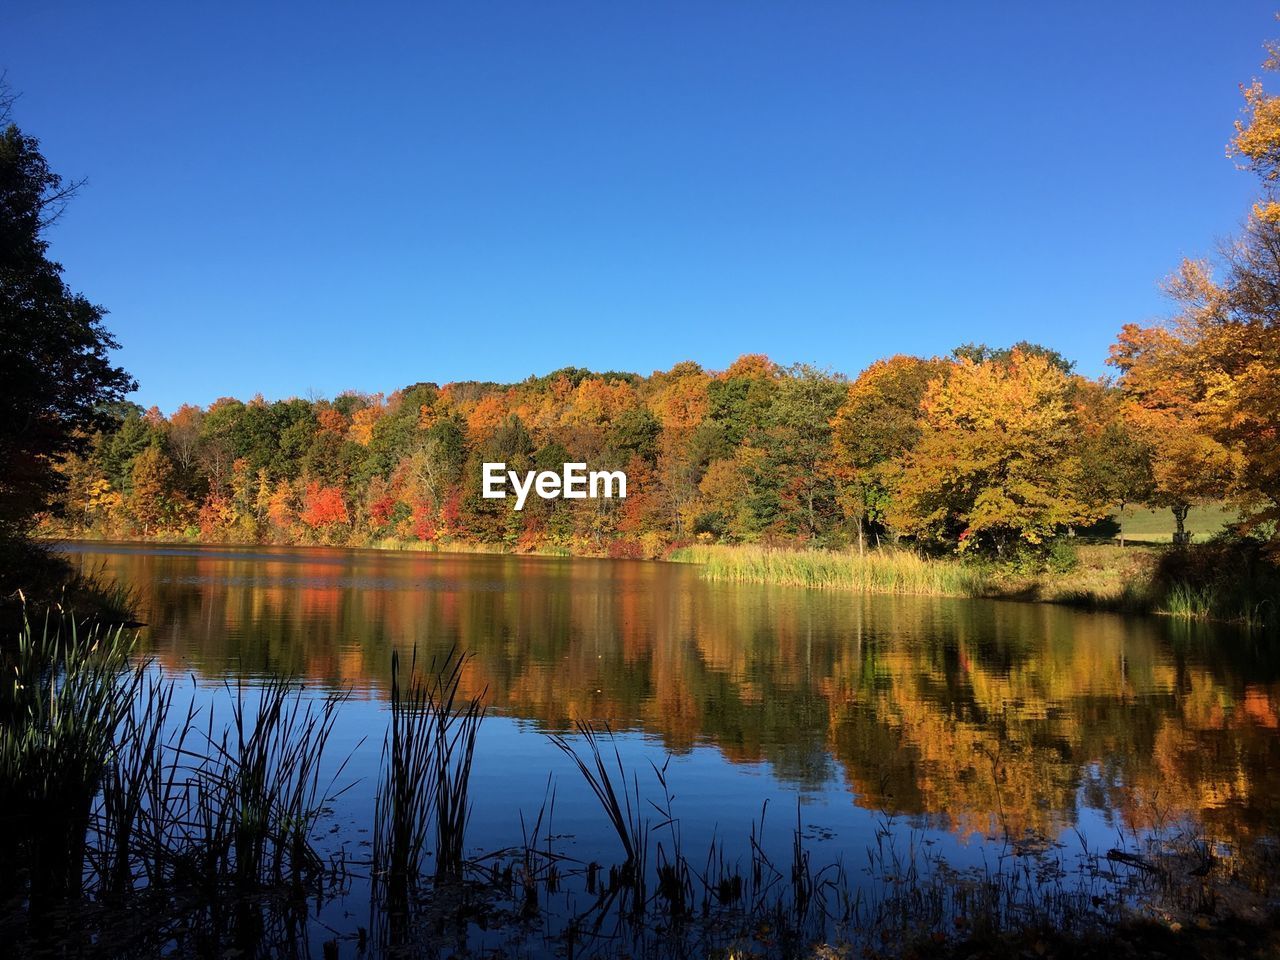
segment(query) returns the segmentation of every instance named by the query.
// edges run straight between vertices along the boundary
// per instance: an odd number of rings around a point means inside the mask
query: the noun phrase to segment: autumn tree
[[[944,377],[950,368],[947,362],[900,355],[873,363],[851,383],[842,404],[832,422],[833,467],[839,486],[839,501],[846,516],[854,523],[860,552],[864,550],[868,529],[878,537],[884,532],[901,459],[913,448],[921,436],[921,405],[930,381]]]
[[[1070,374],[1074,369],[1075,364],[1058,351],[1037,343],[1023,340],[1008,347],[991,347],[983,343],[965,343],[953,349],[952,354],[953,359],[966,359],[978,364],[990,361],[1009,362],[1015,352],[1025,355],[1039,356],[1066,374]]]
[[[317,481],[312,481],[307,485],[303,498],[302,508],[299,513],[299,519],[314,530],[349,523],[349,513],[341,490],[336,487],[323,485]]]
[[[376,425],[386,411],[381,393],[366,397],[354,394],[345,394],[336,401],[340,409],[348,410],[351,421],[347,439],[367,448],[371,443]]]
[[[1121,370],[1120,385],[1125,400],[1120,411],[1130,430],[1140,435],[1150,452],[1151,489],[1145,500],[1149,505],[1170,509],[1176,522],[1175,542],[1186,543],[1185,519],[1191,507],[1199,502],[1222,500],[1230,490],[1238,456],[1216,438],[1205,413],[1206,388],[1193,356],[1198,344],[1194,333],[1185,338],[1165,327],[1144,328],[1126,324],[1112,349],[1108,362]],[[1198,265],[1187,264],[1183,267],[1185,282],[1200,282],[1205,278]]]
[[[1156,449],[1145,430],[1126,415],[1127,404],[1123,392],[1108,383],[1077,380],[1073,394],[1080,431],[1080,493],[1087,502],[1109,505],[1121,513],[1131,504],[1152,504],[1157,499],[1153,467]],[[1120,546],[1124,545],[1123,524],[1119,528]]]
[[[506,400],[500,395],[490,394],[481,399],[467,416],[467,432],[473,442],[479,444],[488,440],[507,416]]]
[[[317,424],[320,432],[330,434],[339,438],[345,437],[349,430],[350,425],[346,417],[341,410],[330,404],[318,405],[316,412]]]
[[[172,524],[184,520],[190,505],[176,487],[174,465],[161,444],[153,444],[141,453],[132,464],[128,505],[132,519],[144,536],[151,535]]]
[[[690,454],[690,441],[707,413],[709,377],[697,363],[684,362],[676,365],[668,372],[654,375],[653,379],[658,387],[652,406],[662,426],[657,466],[657,479],[667,505],[670,525],[677,537],[691,531],[695,518],[700,474],[704,464]]]
[[[896,499],[887,515],[896,528],[925,542],[963,551],[978,549],[1006,556],[1020,545],[1038,546],[1069,526],[1097,520],[1106,508],[1084,501],[1079,490],[1078,428],[1069,401],[1072,384],[1067,374],[1046,356],[1013,350],[1007,361],[989,360],[979,363],[961,358],[948,377],[931,381],[922,400],[921,437],[905,457]]]
[[[167,435],[170,454],[178,471],[186,478],[194,475],[201,444],[201,430],[204,412],[200,407],[184,403],[169,419]]]
[[[752,503],[752,484],[757,479],[764,453],[760,448],[742,444],[732,457],[715,460],[708,466],[699,483],[702,505],[702,510],[696,521],[694,533],[739,540],[751,539],[761,530]]]

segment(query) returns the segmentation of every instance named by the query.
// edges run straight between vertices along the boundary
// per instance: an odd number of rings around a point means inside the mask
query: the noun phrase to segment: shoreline
[[[66,543],[151,547],[210,547],[234,549],[324,549],[409,554],[480,555],[602,560],[635,560],[684,564],[697,567],[701,576],[709,581],[797,587],[869,595],[924,596],[1051,604],[1092,611],[1168,617],[1184,620],[1249,627],[1265,625],[1269,600],[1264,597],[1250,609],[1224,611],[1215,602],[1212,586],[1159,583],[1159,566],[1172,552],[1172,546],[1131,541],[1127,546],[1093,543],[1070,544],[1069,555],[1034,568],[949,557],[924,557],[910,551],[884,546],[864,553],[812,547],[712,544],[677,545],[656,556],[616,556],[607,551],[576,552],[564,547],[521,549],[502,544],[455,542],[445,544],[385,539],[363,544],[208,542],[182,537],[115,539],[80,536],[40,537],[46,547]]]

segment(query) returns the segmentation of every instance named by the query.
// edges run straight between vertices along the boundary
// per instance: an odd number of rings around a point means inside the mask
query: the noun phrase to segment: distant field
[[[1126,539],[1150,542],[1171,542],[1175,526],[1172,513],[1169,509],[1156,510],[1136,508],[1127,509],[1112,518],[1121,525]],[[1196,541],[1202,541],[1219,532],[1225,524],[1234,521],[1239,514],[1236,510],[1218,505],[1209,505],[1191,508],[1185,523],[1185,528],[1192,533]]]

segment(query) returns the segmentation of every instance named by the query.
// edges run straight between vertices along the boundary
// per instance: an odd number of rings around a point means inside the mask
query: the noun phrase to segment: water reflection
[[[486,689],[494,710],[543,730],[562,730],[581,717],[656,736],[676,753],[711,744],[734,764],[767,763],[776,777],[810,789],[843,781],[858,807],[903,813],[966,838],[1004,830],[1056,836],[1091,810],[1117,827],[1143,829],[1189,820],[1223,840],[1277,833],[1280,807],[1280,671],[1272,657],[1232,631],[1189,630],[1164,621],[1082,613],[1048,606],[919,598],[859,597],[781,588],[706,584],[689,567],[641,562],[279,549],[172,548],[72,545],[77,562],[128,583],[140,596],[149,650],[168,668],[213,677],[287,671],[315,685],[353,688],[360,697],[381,698],[392,648],[441,655],[455,645],[474,654],[463,683],[467,693]]]

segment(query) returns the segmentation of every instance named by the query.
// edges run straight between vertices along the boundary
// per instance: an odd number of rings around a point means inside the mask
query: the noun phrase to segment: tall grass
[[[471,809],[469,786],[477,734],[485,712],[482,695],[464,699],[460,696],[460,681],[466,658],[452,650],[442,661],[432,661],[423,674],[418,671],[416,653],[410,663],[407,680],[402,680],[398,653],[393,652],[391,668],[390,721],[383,747],[382,778],[375,801],[374,875],[394,900],[403,900],[425,873],[426,845],[434,825],[436,879],[449,880],[460,878],[465,862],[465,837]]]
[[[1214,584],[1194,584],[1181,582],[1170,585],[1155,612],[1183,620],[1216,621],[1235,624],[1254,631],[1276,624],[1280,611],[1280,592],[1273,596],[1252,594],[1247,590],[1235,590]]]
[[[70,616],[47,619],[40,630],[27,625],[5,658],[0,694],[0,879],[4,902],[23,904],[18,918],[33,939],[47,938],[78,955],[108,927],[121,939],[148,944],[143,953],[176,938],[216,944],[234,940],[237,949],[253,951],[276,920],[327,872],[311,840],[323,808],[339,792],[321,774],[326,745],[342,697],[316,702],[290,681],[276,678],[257,688],[229,687],[231,720],[217,733],[211,706],[203,719],[194,699],[184,714],[174,710],[175,685],[134,654],[134,638],[121,631],[81,630]],[[98,917],[80,934],[80,917]],[[66,930],[55,917],[78,919]]]
[[[430,732],[429,694],[427,685],[421,682],[411,663],[407,687],[401,680],[399,653],[392,652],[389,696],[390,719],[382,750],[383,780],[375,799],[373,865],[375,879],[383,879],[398,891],[421,876],[437,794],[432,779],[435,769],[431,756],[434,745]]]
[[[982,595],[990,585],[990,575],[981,568],[955,560],[928,559],[906,550],[880,549],[862,554],[815,549],[781,549],[755,545],[697,545],[676,549],[669,557],[674,561],[698,564],[704,577],[714,581],[764,583],[874,593],[966,597]]]
[[[1266,554],[1264,543],[1254,539],[1225,535],[1207,543],[1171,550],[1162,555],[1154,575],[1157,612],[1184,620],[1208,620],[1229,622],[1253,629],[1280,626],[1280,564]]]
[[[101,882],[104,895],[118,899],[140,882],[152,886],[162,884],[166,858],[156,855],[175,828],[169,800],[174,794],[179,765],[165,762],[166,737],[175,687],[158,675],[150,675],[119,732],[104,779],[97,817],[99,841],[94,869]],[[195,705],[193,700],[173,750],[182,755],[187,734],[193,727]]]
[[[322,764],[341,696],[331,696],[320,702],[308,699],[296,683],[276,678],[259,687],[229,686],[231,719],[216,733],[211,710],[204,719],[193,701],[175,721],[173,714],[174,683],[154,673],[140,689],[132,714],[120,728],[94,815],[95,837],[104,880],[115,890],[126,882],[153,888],[253,891],[303,881],[323,866],[310,840],[323,807],[343,792],[335,786],[344,764],[326,781],[322,780]]]
[[[459,699],[459,681],[464,659],[454,656],[436,675],[433,721],[436,798],[436,866],[438,879],[454,880],[460,878],[465,862],[465,836],[471,813],[470,778],[478,731],[485,712],[483,692],[464,701]]]
[[[39,632],[25,622],[14,651],[6,660],[0,687],[0,824],[5,863],[25,874],[33,915],[81,889],[91,805],[98,794],[119,727],[124,723],[141,682],[141,670],[128,667],[134,639],[120,631],[80,630],[73,620],[47,618]]]
[[[561,736],[553,735],[550,740],[563,752],[572,759],[598,801],[621,845],[625,856],[624,869],[643,877],[648,852],[648,824],[642,817],[638,780],[633,773],[632,784],[628,786],[626,772],[611,731],[605,726],[605,733],[612,745],[614,771],[607,761],[598,733],[589,722],[579,720],[576,725],[587,755],[580,755],[571,742]]]
[[[1218,604],[1214,588],[1210,585],[1197,586],[1186,583],[1177,583],[1170,586],[1160,606],[1160,612],[1181,619],[1207,619]]]
[[[244,887],[292,881],[319,870],[320,862],[308,839],[321,810],[320,763],[342,697],[329,697],[319,703],[303,698],[301,689],[284,678],[273,678],[249,692],[239,683],[232,698],[232,721],[217,741],[210,742],[209,762],[200,768],[197,782],[205,793],[204,802],[217,812],[231,846],[230,867],[237,882]]]

